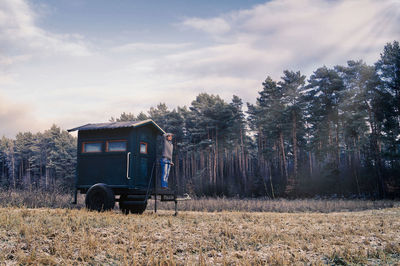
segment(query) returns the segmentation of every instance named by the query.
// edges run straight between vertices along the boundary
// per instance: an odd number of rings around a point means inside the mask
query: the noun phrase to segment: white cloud
[[[371,0],[343,0],[337,1],[315,0],[273,0],[246,10],[240,10],[209,19],[187,18],[181,22],[184,27],[202,31],[206,37],[212,37],[214,42],[201,47],[172,52],[163,57],[152,60],[147,69],[148,77],[157,74],[157,80],[170,90],[184,91],[186,103],[193,99],[193,95],[203,91],[222,94],[228,101],[232,94],[237,94],[247,101],[254,101],[263,80],[269,75],[278,80],[285,69],[299,70],[308,75],[318,67],[325,65],[345,64],[349,59],[365,59],[370,65],[377,59],[385,44],[399,37],[398,31],[400,3],[387,0],[378,2]],[[132,73],[139,68],[131,68]],[[141,65],[141,61],[134,64]]]
[[[266,51],[262,49],[258,49],[250,44],[245,42],[235,42],[237,43],[220,44],[176,54],[170,55],[165,58],[165,64],[156,71],[163,73],[170,73],[172,72],[184,74],[188,77],[201,77],[206,78],[215,76],[241,78],[253,78],[257,76],[257,72],[265,72],[284,61],[293,57],[290,51],[277,47],[272,48]]]
[[[225,33],[229,31],[231,27],[230,26],[225,20],[226,19],[218,17],[216,18],[207,19],[197,18],[188,18],[184,20],[182,24],[185,26],[189,27],[209,33],[214,34],[221,34]]]
[[[113,52],[128,53],[132,53],[144,51],[149,52],[164,52],[162,53],[168,52],[172,50],[184,49],[189,47],[192,43],[150,43],[138,42],[136,43],[130,43],[114,47],[111,49]]]
[[[2,67],[13,65],[13,64],[26,61],[30,59],[30,56],[28,55],[9,56],[1,55],[0,53],[0,66],[4,66]]]
[[[12,54],[25,55],[29,55],[31,54],[43,56],[48,56],[56,54],[78,56],[86,56],[91,54],[90,50],[88,49],[87,44],[83,41],[81,36],[65,34],[56,34],[45,30],[37,26],[35,22],[37,15],[25,1],[21,0],[2,0],[0,3],[0,49],[8,51]]]
[[[381,1],[367,0],[341,0],[337,1],[319,0],[273,0],[246,10],[242,10],[208,19],[200,19],[201,23],[187,23],[198,19],[185,19],[182,24],[215,37],[215,44],[201,51],[196,51],[198,60],[190,59],[201,68],[221,69],[227,76],[239,72],[249,74],[249,72],[256,73],[261,71],[278,78],[284,68],[297,68],[307,73],[322,65],[344,64],[349,59],[364,59],[369,63],[373,63],[378,57],[385,43],[399,38],[400,10],[400,1],[386,0]],[[217,21],[223,21],[224,29],[219,33],[225,33],[216,36],[209,28]]]
[[[28,131],[35,132],[41,130],[45,125],[42,121],[38,120],[33,113],[34,113],[34,107],[27,103],[15,101],[0,94],[0,136],[14,137],[17,132],[24,132]]]
[[[40,72],[40,65],[55,65],[67,58],[76,57],[81,58],[92,54],[82,36],[71,34],[58,34],[47,31],[37,26],[38,15],[26,1],[20,0],[1,0],[0,5],[0,117],[0,135],[12,137],[19,131],[38,131],[50,126],[54,122],[58,124],[59,120],[46,120],[46,115],[54,110],[59,110],[57,105],[40,113],[41,108],[52,105],[45,102],[47,94],[51,96],[51,92],[39,89],[49,84],[35,84],[28,74],[32,70]],[[48,83],[53,83],[50,76]],[[41,74],[46,75],[45,70]]]

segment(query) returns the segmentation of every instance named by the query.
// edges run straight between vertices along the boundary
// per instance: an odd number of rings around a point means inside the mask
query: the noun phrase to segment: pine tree
[[[122,112],[119,118],[116,118],[112,117],[108,120],[111,122],[116,122],[133,121],[137,121],[138,119],[134,114],[130,112],[128,113],[123,112],[123,114]]]
[[[270,185],[272,191],[273,161],[277,162],[281,178],[279,183],[282,189],[285,187],[288,179],[287,159],[284,136],[287,127],[285,106],[282,97],[283,97],[282,88],[270,77],[268,77],[263,83],[263,89],[259,93],[255,106],[249,105],[249,110],[250,120],[253,124],[252,128],[257,128],[258,134],[257,133],[259,154],[259,171],[262,176],[264,176],[263,180],[268,179],[265,177],[269,172]]]
[[[348,61],[347,66],[336,66],[335,69],[342,78],[346,89],[343,94],[340,104],[340,110],[342,110],[341,120],[343,131],[343,140],[345,148],[345,153],[349,180],[354,180],[357,193],[361,195],[361,173],[360,175],[362,160],[362,148],[368,145],[368,132],[370,127],[374,131],[374,124],[373,117],[368,114],[372,114],[371,105],[371,97],[376,97],[375,93],[377,82],[374,67],[368,66],[362,60],[358,61]]]
[[[18,133],[16,136],[15,146],[16,152],[16,157],[18,162],[19,174],[19,182],[25,187],[31,187],[32,183],[31,174],[32,174],[31,163],[31,159],[33,155],[34,136],[30,131],[25,133]]]
[[[306,112],[308,126],[309,136],[311,136],[310,142],[319,162],[318,174],[322,174],[325,178],[324,185],[326,189],[334,189],[337,185],[341,190],[341,180],[339,179],[340,151],[340,116],[341,112],[339,109],[340,102],[343,96],[344,86],[343,80],[334,69],[329,69],[324,66],[316,70],[311,76],[308,82],[307,93],[303,96],[307,106],[307,114]]]
[[[393,96],[391,103],[394,105],[397,117],[397,121],[396,130],[399,130],[400,116],[400,46],[398,41],[394,41],[393,44],[388,42],[385,46],[380,58],[376,64],[375,63],[377,73],[381,81],[382,89],[385,90]]]
[[[400,169],[399,171],[400,165],[400,46],[398,41],[394,41],[393,43],[387,43],[378,61],[375,65],[377,74],[380,80],[379,90],[380,96],[377,101],[381,106],[381,110],[377,120],[380,122],[382,133],[381,139],[385,149],[384,157],[385,163],[390,164],[390,170],[391,174],[385,174],[387,175],[396,177],[385,181],[382,172],[380,175],[382,176],[378,182],[379,186],[380,196],[385,198],[386,194],[385,183],[390,183],[390,187],[400,187]]]
[[[285,106],[286,117],[287,121],[291,121],[291,130],[290,128],[292,139],[293,167],[293,173],[288,180],[286,188],[286,193],[289,194],[295,191],[298,175],[298,147],[299,131],[303,125],[302,121],[303,117],[302,110],[302,96],[301,92],[304,90],[305,80],[305,76],[300,74],[300,71],[296,72],[285,70],[281,81],[278,83],[281,88],[282,92],[282,101]]]
[[[234,161],[236,161],[237,171],[232,171],[228,175],[230,180],[236,180],[237,183],[241,185],[241,194],[246,194],[250,189],[253,184],[254,180],[249,180],[250,176],[248,166],[249,152],[248,154],[249,138],[247,137],[246,122],[245,115],[243,111],[243,104],[242,99],[235,95],[233,95],[232,100],[230,104],[232,111],[231,123],[230,128],[228,139],[229,143],[229,150],[233,150],[233,154],[231,153],[227,153],[227,163]],[[233,178],[239,176],[241,178]]]

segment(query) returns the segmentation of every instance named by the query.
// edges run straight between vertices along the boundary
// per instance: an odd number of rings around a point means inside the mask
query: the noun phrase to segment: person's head
[[[173,134],[171,133],[167,133],[166,137],[168,141],[172,141]]]

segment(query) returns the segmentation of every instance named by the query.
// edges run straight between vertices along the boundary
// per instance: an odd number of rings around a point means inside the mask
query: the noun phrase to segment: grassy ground
[[[190,211],[211,212],[234,211],[257,212],[281,212],[285,213],[308,212],[318,212],[323,213],[336,212],[359,211],[373,209],[400,207],[400,202],[396,201],[386,200],[370,201],[372,200],[355,200],[337,199],[333,200],[311,199],[298,199],[294,200],[278,199],[273,200],[269,199],[249,199],[227,198],[199,198],[194,200],[184,201],[178,203],[179,210]],[[157,203],[159,208],[167,210],[173,210],[174,203],[170,202]],[[154,209],[154,200],[150,200],[147,209],[150,210]]]
[[[152,264],[172,265],[177,264],[279,264],[283,265],[296,264],[344,264],[348,263],[365,264],[381,264],[400,263],[400,207],[354,212],[308,213],[232,212],[182,212],[175,218],[172,211],[162,211],[156,214],[148,210],[142,215],[124,215],[117,211],[103,213],[89,212],[84,209],[57,209],[41,208],[33,209],[10,207],[2,207],[0,211],[0,262],[12,264]]]
[[[373,209],[391,208],[400,207],[400,202],[391,200],[379,200],[375,201],[367,200],[358,200],[336,199],[331,200],[317,199],[300,199],[294,200],[278,199],[274,200],[266,199],[250,199],[228,198],[198,198],[194,200],[179,202],[179,210],[186,211],[214,212],[229,211],[264,212],[319,212],[324,213],[335,212],[358,211]],[[77,206],[70,204],[72,200],[72,195],[53,192],[40,191],[0,190],[0,207],[15,207],[38,208],[44,207],[49,208],[60,208],[79,209],[84,208],[84,195],[79,194]],[[171,202],[158,203],[158,208],[166,210],[173,210],[174,206]],[[154,200],[150,200],[147,209],[150,210],[154,209]],[[118,209],[118,204],[116,204],[116,209]]]
[[[163,210],[156,214],[152,212],[154,200],[150,201],[146,212],[142,216],[120,214],[117,204],[115,210],[105,213],[89,212],[84,209],[84,195],[79,195],[78,205],[71,205],[71,195],[38,191],[4,191],[0,192],[0,263],[13,264],[159,264],[167,265],[182,264],[279,264],[283,265],[294,264],[400,264],[400,205],[398,201],[338,200],[285,200],[209,198],[203,198],[179,203],[180,215],[173,217],[173,203],[159,203],[159,208]]]

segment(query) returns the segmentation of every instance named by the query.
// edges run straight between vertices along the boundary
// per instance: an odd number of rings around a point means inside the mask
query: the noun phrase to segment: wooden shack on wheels
[[[143,121],[135,121],[87,124],[67,131],[78,131],[78,139],[76,179],[76,187],[74,200],[76,204],[78,192],[86,194],[85,202],[87,209],[100,211],[113,209],[116,201],[123,213],[143,213],[146,208],[148,200],[153,196],[155,200],[155,208],[157,208],[157,197],[164,201],[175,201],[175,211],[177,211],[177,196],[174,189],[161,189],[157,174],[157,138],[165,132],[151,119]]]

